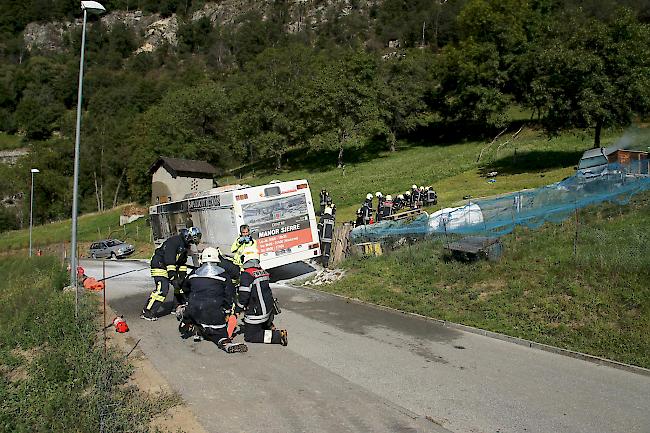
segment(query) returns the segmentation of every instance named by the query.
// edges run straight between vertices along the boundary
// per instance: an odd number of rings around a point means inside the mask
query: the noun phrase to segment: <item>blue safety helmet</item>
[[[199,244],[201,240],[202,234],[199,228],[195,227],[191,227],[188,229],[181,229],[180,233],[184,240],[187,245],[193,243],[197,245]]]

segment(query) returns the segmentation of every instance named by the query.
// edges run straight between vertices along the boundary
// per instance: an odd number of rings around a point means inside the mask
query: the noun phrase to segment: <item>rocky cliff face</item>
[[[101,22],[109,28],[118,23],[124,24],[143,36],[143,43],[135,52],[151,52],[165,43],[177,46],[177,33],[179,26],[179,19],[175,14],[165,19],[156,14],[146,15],[139,11],[117,11],[101,16]],[[337,5],[341,15],[348,15],[356,7],[363,13],[367,13],[368,9],[382,0],[355,1],[351,0],[290,0],[289,5],[289,22],[285,31],[292,33],[301,31],[308,27],[314,29],[326,21],[326,12],[330,6]],[[202,9],[194,12],[190,20],[195,21],[207,16],[214,25],[228,25],[236,23],[239,17],[252,11],[259,11],[265,19],[275,1],[272,0],[222,0],[224,1],[206,3]],[[59,51],[64,49],[69,32],[82,25],[82,20],[78,19],[72,22],[30,23],[24,31],[25,46],[29,50],[38,49],[46,51]]]

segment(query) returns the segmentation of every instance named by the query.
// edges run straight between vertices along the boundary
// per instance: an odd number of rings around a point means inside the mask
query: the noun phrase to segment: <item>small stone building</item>
[[[204,161],[179,159],[167,157],[159,157],[157,161],[150,167],[149,171],[152,176],[152,204],[158,204],[182,199],[188,193],[204,191],[214,187],[213,175],[218,171],[212,165]]]

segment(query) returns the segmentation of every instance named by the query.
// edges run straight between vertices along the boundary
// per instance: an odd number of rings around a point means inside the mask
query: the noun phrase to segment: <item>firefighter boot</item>
[[[248,348],[245,343],[233,343],[231,339],[227,338],[223,338],[218,341],[217,346],[221,349],[228,353],[234,353],[241,352],[239,353],[247,352]]]

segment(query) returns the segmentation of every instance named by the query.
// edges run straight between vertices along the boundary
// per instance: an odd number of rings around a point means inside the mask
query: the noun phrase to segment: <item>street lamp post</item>
[[[77,225],[78,203],[79,152],[80,144],[81,111],[82,101],[83,76],[84,64],[85,39],[87,16],[88,12],[98,14],[105,12],[105,8],[99,3],[95,1],[81,1],[81,6],[83,13],[83,21],[79,75],[77,112],[76,119],[76,131],[74,161],[73,190],[72,219],[71,248],[71,255],[70,259],[71,265],[71,281],[72,285],[75,289],[75,316],[78,316],[78,292],[77,269],[78,265],[77,250]]]
[[[34,192],[34,174],[41,172],[37,169],[33,168],[31,170],[31,182],[30,205],[30,216],[29,239],[29,257],[32,257],[32,237],[33,217],[33,204],[34,198],[33,200]]]

